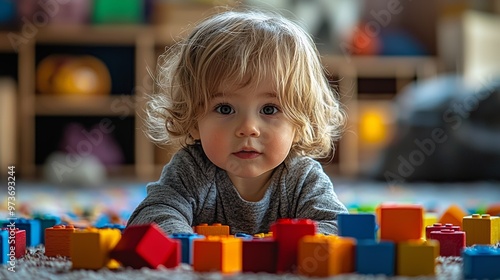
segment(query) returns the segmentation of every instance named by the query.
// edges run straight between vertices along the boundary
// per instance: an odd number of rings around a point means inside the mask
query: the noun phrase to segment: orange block
[[[462,227],[462,218],[468,214],[458,206],[453,204],[449,206],[447,210],[443,213],[438,222],[442,224],[450,224],[460,226],[461,229]]]
[[[392,204],[388,205],[382,205],[379,207],[380,219],[380,240],[390,240],[396,242],[418,239],[420,239],[422,234],[424,211],[422,206],[410,204],[406,205],[399,205]]]
[[[298,256],[297,260],[298,268],[298,273],[304,275],[312,277],[327,277],[340,274],[355,272],[355,239],[346,237],[330,236],[317,235],[313,236],[311,235],[302,237],[299,241],[298,248]]]
[[[500,217],[495,216],[491,216],[488,214],[479,215],[481,214],[475,214],[463,217],[463,229],[466,233],[466,246],[471,246],[475,244],[487,244],[494,245],[500,242]]]
[[[205,224],[201,224],[197,226],[194,227],[194,229],[195,233],[206,236],[226,236],[230,235],[230,231],[229,226],[220,224],[221,223],[215,223],[211,225]]]
[[[206,272],[215,271],[225,273],[234,273],[241,272],[242,268],[242,239],[231,236],[208,236],[203,239],[195,239],[193,247],[193,270],[200,272]]]
[[[71,236],[76,230],[73,225],[55,225],[57,226],[50,227],[45,229],[45,255],[51,257],[61,256],[70,257],[70,244]]]
[[[488,206],[485,212],[488,214],[490,214],[492,216],[500,216],[500,203],[496,203],[498,204],[493,204]]]

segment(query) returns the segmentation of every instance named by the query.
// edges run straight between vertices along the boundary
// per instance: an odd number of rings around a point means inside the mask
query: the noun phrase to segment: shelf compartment
[[[43,116],[64,116],[68,115],[73,116],[81,115],[92,116],[97,116],[102,115],[111,116],[126,117],[135,115],[135,100],[134,96],[126,95],[98,96],[59,96],[37,95],[35,99],[35,114]]]

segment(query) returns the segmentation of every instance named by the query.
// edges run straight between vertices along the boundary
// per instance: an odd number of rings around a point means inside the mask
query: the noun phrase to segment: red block
[[[261,239],[244,240],[242,247],[242,272],[259,272],[276,273],[276,266],[278,243],[271,238],[265,238]]]
[[[430,239],[434,239],[439,241],[440,252],[440,256],[461,256],[462,249],[466,247],[466,237],[465,232],[461,231],[456,231],[452,229],[442,229],[439,231],[432,231],[430,234]]]
[[[119,242],[110,253],[111,258],[115,259],[125,266],[129,266],[135,268],[140,268],[144,267],[155,268],[162,265],[168,268],[172,268],[178,266],[181,261],[181,243],[177,240],[169,238],[156,224],[149,224],[147,225],[140,225],[130,226],[125,229]]]
[[[9,232],[9,236],[14,236],[15,243],[13,244],[8,244],[9,248],[11,246],[15,246],[15,258],[19,258],[25,255],[26,251],[26,232],[25,230],[21,230],[18,228],[11,230],[11,228],[2,228],[2,230],[5,230]]]
[[[431,238],[430,233],[433,231],[440,231],[443,229],[451,229],[455,231],[461,231],[460,226],[456,225],[453,225],[449,223],[442,225],[444,224],[439,223],[435,223],[431,226],[427,226],[426,229],[426,239],[430,239]]]
[[[280,219],[271,226],[271,230],[274,238],[278,244],[277,267],[277,272],[294,272],[297,267],[298,245],[300,239],[307,235],[316,235],[316,224],[314,221],[307,219]]]

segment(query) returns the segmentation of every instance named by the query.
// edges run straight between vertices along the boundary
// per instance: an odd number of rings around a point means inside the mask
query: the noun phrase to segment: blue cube
[[[33,247],[39,245],[41,242],[41,232],[40,234],[41,228],[41,224],[40,220],[28,219],[23,218],[19,218],[17,219],[13,219],[11,223],[4,223],[2,227],[6,227],[13,224],[15,225],[15,228],[26,231],[26,246],[29,247]]]
[[[7,230],[0,230],[0,264],[5,264],[8,262],[9,258],[9,246],[8,241],[9,231]]]
[[[57,216],[46,214],[42,215],[37,215],[33,218],[40,221],[40,228],[41,226],[40,233],[40,237],[41,243],[45,244],[45,229],[61,224],[61,218]]]
[[[358,240],[356,248],[356,271],[360,274],[370,274],[375,275],[382,274],[388,276],[392,276],[395,274],[396,252],[396,247],[394,242],[390,241],[385,241],[377,242],[373,240],[366,240]]]
[[[376,240],[376,232],[377,228],[374,214],[363,213],[365,214],[338,214],[338,218],[339,236],[356,238],[354,239],[359,240],[366,240],[364,239],[372,240]]]
[[[203,237],[205,236],[194,233],[175,233],[168,236],[171,238],[178,240],[180,240],[181,244],[181,249],[182,253],[181,262],[184,263],[188,264],[192,264],[193,258],[193,244],[194,240],[200,238],[205,238]]]
[[[500,248],[495,248],[494,246],[484,245],[475,245],[475,246],[466,248],[462,251],[463,267],[463,274],[465,279],[500,279]]]

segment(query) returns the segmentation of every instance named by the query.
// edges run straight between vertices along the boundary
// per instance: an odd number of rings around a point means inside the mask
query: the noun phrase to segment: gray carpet
[[[154,269],[149,269],[145,268],[141,269],[122,268],[113,271],[108,269],[103,269],[95,271],[91,270],[72,270],[70,259],[59,257],[45,257],[43,247],[31,248],[26,256],[16,261],[15,268],[15,272],[9,272],[7,264],[0,268],[0,279],[20,279],[24,280],[29,279],[63,279],[67,280],[96,279],[121,279],[125,280],[136,279],[167,279],[171,280],[198,279],[267,279],[275,280],[312,279],[301,275],[289,274],[279,274],[281,275],[263,273],[253,274],[245,273],[247,274],[224,275],[217,273],[198,273],[193,271],[190,266],[184,264],[175,269],[168,269],[164,268]],[[414,279],[462,279],[462,266],[460,258],[454,257],[440,258],[437,261],[436,276],[432,277],[404,277],[400,276],[388,277],[381,275],[366,275],[348,274],[322,279],[351,280]]]

